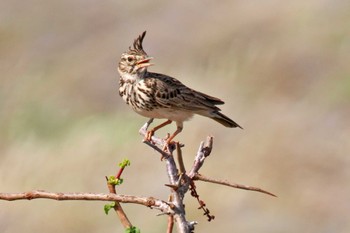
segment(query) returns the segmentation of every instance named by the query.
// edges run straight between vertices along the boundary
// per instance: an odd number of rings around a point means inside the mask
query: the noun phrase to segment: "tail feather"
[[[217,111],[215,111],[213,115],[209,117],[212,119],[227,127],[234,128],[238,127],[242,129],[243,129],[242,127],[228,117],[221,113]]]

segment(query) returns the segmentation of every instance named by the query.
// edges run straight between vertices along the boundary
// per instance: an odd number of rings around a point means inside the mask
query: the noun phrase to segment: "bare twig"
[[[204,176],[199,174],[195,174],[193,178],[193,180],[199,180],[201,181],[213,183],[227,186],[239,189],[242,189],[246,190],[259,192],[267,194],[272,196],[277,197],[276,195],[272,193],[257,187],[249,186],[244,185],[240,184],[231,183],[231,182],[225,180],[221,180],[210,178]]]
[[[188,175],[191,179],[197,174],[199,170],[202,166],[204,164],[205,158],[209,156],[212,150],[213,144],[213,137],[209,136],[208,136],[205,142],[201,142],[194,161],[192,168],[188,174]]]
[[[209,156],[212,150],[213,144],[213,137],[209,136],[208,135],[206,142],[201,142],[201,143],[196,156],[191,170],[188,174],[189,177],[193,180],[198,180],[212,183],[219,184],[235,188],[242,189],[264,193],[276,197],[274,194],[260,188],[238,184],[232,183],[224,180],[220,180],[206,177],[198,173],[199,170],[202,166],[204,164],[205,158]]]
[[[174,221],[174,217],[173,215],[169,215],[168,218],[168,222],[167,231],[165,232],[169,233],[172,233],[173,231]]]
[[[177,156],[179,168],[181,174],[186,174],[186,171],[183,160],[182,153],[181,149],[180,144],[178,141],[176,144]]]
[[[174,221],[174,217],[173,215],[169,215],[168,218],[167,233],[172,233],[173,231]],[[168,202],[172,202],[172,195],[170,195],[168,199]]]
[[[153,208],[158,209],[164,213],[173,214],[174,212],[171,207],[171,204],[161,200],[151,197],[142,197],[127,195],[110,194],[100,193],[61,193],[49,192],[41,190],[34,190],[34,191],[19,193],[0,193],[0,200],[14,201],[19,200],[45,199],[49,199],[61,201],[70,200],[75,200],[98,201],[117,201],[121,203],[131,203],[138,204]]]

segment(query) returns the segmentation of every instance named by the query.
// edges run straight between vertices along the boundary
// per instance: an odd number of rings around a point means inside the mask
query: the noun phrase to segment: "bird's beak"
[[[141,60],[137,62],[137,69],[139,69],[153,65],[155,64],[149,63],[149,61],[154,58],[152,57],[148,57],[145,59]]]

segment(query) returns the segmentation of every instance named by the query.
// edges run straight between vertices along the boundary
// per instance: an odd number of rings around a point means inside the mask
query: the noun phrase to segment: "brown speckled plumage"
[[[169,120],[160,126],[149,131],[147,139],[150,139],[154,132],[161,127],[174,121],[177,123],[177,129],[168,139],[168,143],[182,130],[184,121],[188,120],[195,114],[201,115],[212,119],[227,127],[241,127],[235,122],[220,112],[221,110],[215,105],[221,105],[225,103],[222,100],[194,90],[186,86],[176,79],[165,75],[146,71],[149,65],[153,65],[149,62],[152,58],[147,55],[143,48],[142,43],[146,33],[145,31],[133,42],[133,48],[129,47],[129,51],[122,54],[118,69],[120,76],[120,83],[119,93],[125,102],[132,107],[134,111],[143,116],[150,118],[166,119]]]

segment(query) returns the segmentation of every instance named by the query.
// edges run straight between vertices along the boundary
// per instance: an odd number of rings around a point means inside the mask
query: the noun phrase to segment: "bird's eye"
[[[128,62],[132,62],[133,60],[133,58],[131,57],[129,57],[127,58]]]

